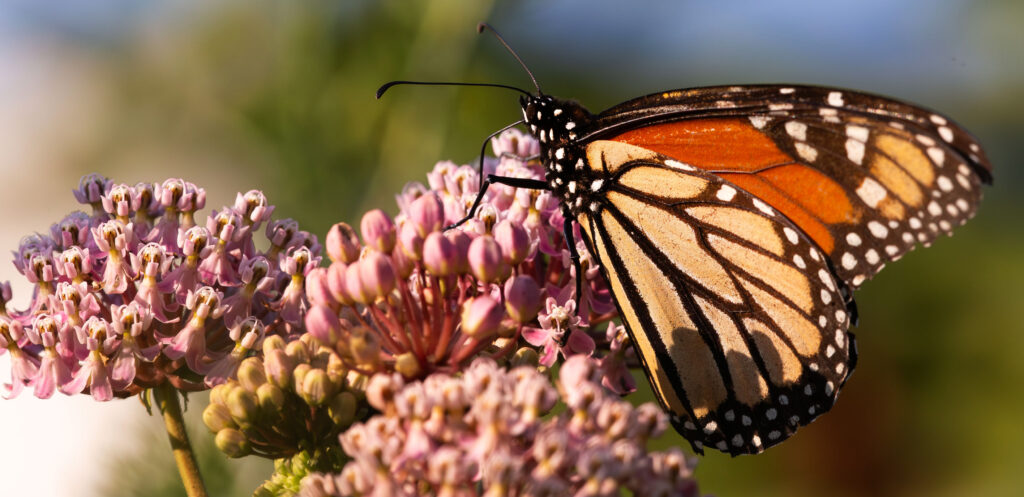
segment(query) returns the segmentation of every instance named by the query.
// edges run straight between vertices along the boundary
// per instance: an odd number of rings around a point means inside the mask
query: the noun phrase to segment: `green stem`
[[[186,430],[177,390],[170,383],[164,382],[158,387],[154,389],[159,408],[163,415],[167,432],[176,464],[188,497],[208,497]]]

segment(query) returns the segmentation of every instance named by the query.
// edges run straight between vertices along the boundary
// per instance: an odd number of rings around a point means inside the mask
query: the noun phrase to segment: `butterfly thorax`
[[[540,158],[545,167],[545,179],[555,196],[575,215],[589,204],[588,197],[597,178],[586,164],[584,149],[579,141],[582,136],[582,128],[594,118],[583,106],[574,102],[558,99],[545,95],[521,98],[524,121],[531,133],[540,143]]]

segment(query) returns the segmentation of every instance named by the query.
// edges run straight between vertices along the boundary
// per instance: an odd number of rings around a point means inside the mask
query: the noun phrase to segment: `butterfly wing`
[[[603,139],[586,145],[586,163],[594,180],[590,206],[577,217],[591,252],[598,258],[655,392],[672,416],[674,426],[700,451],[707,445],[733,454],[758,452],[781,441],[831,407],[855,363],[853,336],[847,332],[850,322],[838,282],[829,268],[824,255],[800,228],[776,210],[722,178],[643,148]]]
[[[973,216],[981,197],[981,184],[991,182],[991,166],[974,137],[946,117],[908,104],[858,92],[820,87],[771,85],[715,87],[665,92],[632,100],[601,113],[589,129],[596,130],[580,140],[608,139],[647,148],[686,164],[717,174],[785,214],[828,255],[841,279],[855,287],[875,274],[889,261],[896,260],[919,243],[927,244]]]

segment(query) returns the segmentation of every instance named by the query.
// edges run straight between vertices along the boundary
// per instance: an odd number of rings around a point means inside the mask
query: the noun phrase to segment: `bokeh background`
[[[364,210],[378,206],[395,213],[393,196],[407,181],[420,180],[439,158],[470,162],[487,134],[519,116],[516,95],[498,90],[400,87],[378,102],[372,95],[379,84],[392,79],[483,81],[529,86],[528,78],[492,38],[475,35],[476,22],[487,19],[501,29],[552,95],[576,97],[596,111],[634,96],[667,89],[725,83],[798,82],[857,88],[913,101],[951,115],[980,138],[997,170],[977,218],[948,238],[893,265],[858,292],[860,365],[834,409],[787,442],[759,456],[734,458],[713,454],[701,459],[697,472],[703,491],[720,496],[901,496],[1024,495],[1024,224],[1022,141],[1024,125],[1024,4],[1018,0],[912,0],[652,2],[565,1],[352,0],[340,2],[72,0],[59,3],[13,0],[0,3],[0,249],[14,250],[20,235],[44,229],[76,206],[69,191],[83,174],[96,171],[127,184],[182,176],[208,189],[209,208],[232,202],[235,192],[262,187],[282,215],[297,218],[305,228],[322,235],[334,221],[356,222]],[[62,496],[180,495],[159,422],[132,399],[99,405],[86,398],[37,400],[27,394],[14,401],[0,401],[0,495]],[[192,436],[207,449],[202,461],[214,495],[247,495],[270,470],[268,463],[230,463],[209,450],[210,437],[198,422]],[[21,304],[28,289],[5,260],[0,278],[14,280]],[[194,396],[192,414],[197,416],[203,396]],[[0,380],[9,373],[0,357]]]

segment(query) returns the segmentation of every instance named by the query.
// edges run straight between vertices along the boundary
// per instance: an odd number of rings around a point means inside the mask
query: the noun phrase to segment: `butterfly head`
[[[587,110],[577,103],[558,99],[542,94],[528,96],[523,96],[520,100],[525,124],[531,133],[540,143],[540,158],[546,169],[545,178],[555,195],[564,200],[564,204],[574,210],[585,202],[578,185],[589,179],[584,165],[585,161],[579,139],[582,135],[582,130],[594,118]]]

